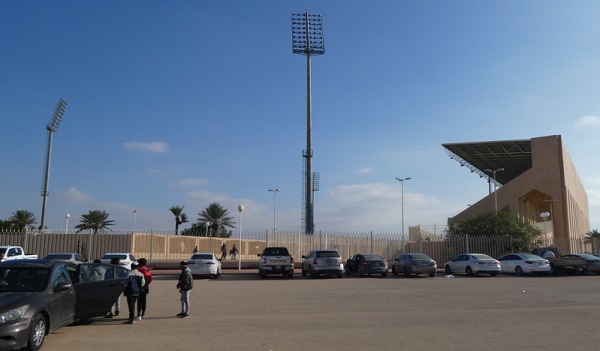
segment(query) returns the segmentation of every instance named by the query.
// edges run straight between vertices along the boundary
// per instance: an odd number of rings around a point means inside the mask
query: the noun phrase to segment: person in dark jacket
[[[147,260],[144,258],[140,258],[138,261],[139,265],[138,270],[143,274],[145,283],[143,287],[143,292],[139,295],[137,305],[137,316],[138,320],[142,320],[145,317],[147,296],[149,293],[149,285],[152,281],[152,274],[151,270],[147,265]]]
[[[222,255],[221,256],[221,260],[225,260],[227,256],[227,246],[225,242],[224,241],[221,247],[221,251]]]
[[[129,311],[129,316],[127,324],[134,324],[134,319],[136,308],[136,302],[139,295],[143,292],[143,288],[145,284],[145,280],[143,274],[138,270],[139,262],[132,262],[131,267],[131,271],[129,275],[129,279],[127,284],[124,290],[124,294],[127,298],[127,302]]]
[[[193,279],[191,271],[188,267],[188,264],[185,260],[180,262],[181,273],[176,287],[179,289],[181,296],[181,302],[182,312],[176,315],[181,318],[185,318],[189,317],[190,299],[190,292],[193,287]]]

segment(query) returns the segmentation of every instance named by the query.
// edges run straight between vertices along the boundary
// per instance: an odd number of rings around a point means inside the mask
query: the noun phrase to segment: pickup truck
[[[542,247],[538,248],[534,248],[531,253],[546,259],[550,262],[551,272],[554,275],[564,272],[573,275],[580,273],[584,273],[587,267],[587,263],[585,258],[569,256],[570,257],[561,257],[558,247]]]
[[[269,274],[282,274],[284,277],[293,278],[294,270],[294,259],[286,247],[266,247],[263,251],[263,253],[256,255],[260,257],[259,262],[259,276],[264,279]]]
[[[38,257],[37,255],[25,254],[23,248],[19,246],[0,246],[0,262],[11,260],[24,259],[37,259]]]

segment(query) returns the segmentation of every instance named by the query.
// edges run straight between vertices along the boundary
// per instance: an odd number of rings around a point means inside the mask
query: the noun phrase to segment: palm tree
[[[101,233],[111,230],[107,227],[114,225],[114,221],[108,219],[109,215],[106,211],[95,210],[91,210],[86,214],[81,215],[80,220],[80,224],[75,226],[78,232],[89,229],[93,231],[93,234]]]
[[[233,222],[233,217],[229,216],[228,210],[223,208],[220,204],[216,203],[212,203],[203,211],[198,215],[200,216],[198,220],[199,223],[204,223],[209,222],[210,226],[209,227],[215,235],[213,236],[222,237],[231,237],[231,231],[227,231],[226,228],[235,228],[235,222]]]
[[[183,211],[185,205],[183,206],[173,206],[169,209],[173,214],[175,217],[175,235],[178,235],[179,226],[184,223],[188,222],[187,216]]]
[[[592,254],[597,254],[597,247],[599,242],[600,244],[600,231],[599,231],[595,229],[585,234],[588,236],[584,238],[584,243],[593,245],[592,246]]]
[[[22,233],[27,227],[32,225],[36,223],[35,217],[33,213],[26,210],[17,210],[16,212],[13,212],[12,216],[8,220],[8,221],[14,229],[18,229]]]

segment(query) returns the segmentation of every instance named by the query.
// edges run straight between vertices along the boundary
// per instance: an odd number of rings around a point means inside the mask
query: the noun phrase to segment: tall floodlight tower
[[[57,131],[67,106],[67,102],[61,98],[57,106],[52,120],[46,127],[48,134],[47,154],[45,167],[44,178],[44,183],[41,195],[43,196],[41,219],[39,229],[44,231],[45,225],[45,215],[47,203],[49,180],[50,169],[51,159],[52,137],[53,133]]]
[[[312,108],[311,77],[311,57],[314,55],[322,55],[325,51],[324,47],[323,28],[321,15],[305,13],[299,14],[292,14],[292,49],[294,54],[306,55],[307,61],[307,143],[306,149],[303,155],[305,165],[304,170],[304,210],[303,229],[305,233],[312,234],[314,229],[314,203],[312,161],[313,154],[312,145]]]

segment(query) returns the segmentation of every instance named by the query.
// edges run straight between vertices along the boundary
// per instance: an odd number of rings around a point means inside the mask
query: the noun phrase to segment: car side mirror
[[[72,284],[70,283],[61,282],[52,290],[57,291],[64,291],[68,290],[72,288]]]

